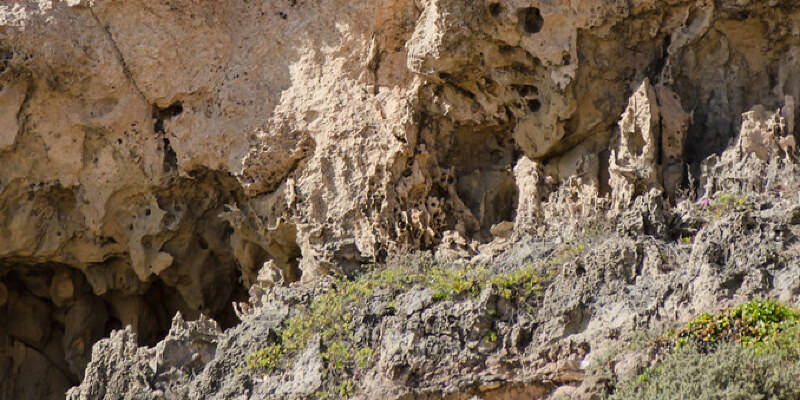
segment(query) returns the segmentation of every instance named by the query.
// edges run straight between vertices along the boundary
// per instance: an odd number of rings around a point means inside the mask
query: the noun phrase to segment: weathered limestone
[[[787,187],[793,184],[794,176],[789,173],[796,164],[798,155],[795,138],[789,129],[793,123],[793,113],[786,111],[794,108],[794,99],[787,95],[782,106],[774,111],[769,111],[762,105],[756,105],[749,111],[742,114],[742,124],[736,139],[729,148],[719,155],[711,155],[701,163],[701,179],[699,183],[698,196],[710,199],[717,192],[722,191],[729,195],[741,195],[748,192],[774,191],[780,193]]]
[[[661,152],[660,157],[662,185],[671,200],[675,200],[677,190],[682,186],[684,177],[684,147],[686,143],[687,135],[692,119],[692,113],[686,112],[677,93],[660,83],[655,89],[659,105],[659,111],[661,122]]]
[[[657,171],[657,158],[661,136],[658,104],[655,92],[649,81],[645,80],[634,93],[629,101],[628,106],[619,123],[619,136],[616,140],[616,147],[612,149],[609,164],[610,179],[609,183],[612,193],[613,212],[620,213],[632,206],[635,197],[647,192],[651,188],[660,188]]]
[[[669,199],[674,201],[678,189],[682,186],[684,175],[684,147],[692,115],[684,110],[679,96],[665,85],[652,86],[646,78],[629,100],[628,107],[619,122],[619,132],[613,143],[609,163],[612,211],[612,215],[618,215],[631,207],[636,197],[647,193],[653,189],[664,191]]]
[[[767,111],[762,105],[756,105],[752,110],[742,114],[742,125],[736,147],[742,158],[751,155],[765,162],[775,158],[790,157],[795,150],[794,138],[787,126],[787,120],[782,115],[782,110],[771,112]],[[793,101],[790,96],[787,100],[787,106],[793,107]]]
[[[515,230],[518,232],[529,232],[539,224],[542,217],[541,202],[542,194],[539,187],[541,180],[541,168],[539,164],[532,160],[523,156],[514,168],[514,172],[517,185],[519,189],[519,203],[517,207],[517,213],[515,221]]]
[[[767,158],[793,162],[800,58],[794,36],[799,15],[793,2],[717,1],[418,0],[352,1],[265,0],[261,2],[153,0],[13,0],[0,5],[0,286],[7,288],[1,312],[35,311],[29,328],[8,334],[10,344],[25,340],[27,352],[58,363],[51,370],[74,371],[86,358],[88,342],[130,323],[141,341],[151,343],[165,332],[175,311],[190,319],[210,314],[225,328],[237,321],[229,303],[243,299],[264,264],[274,266],[276,285],[311,281],[333,270],[350,273],[401,250],[439,250],[458,257],[475,255],[484,244],[566,226],[591,224],[608,212],[643,225],[667,199],[673,205],[699,171],[719,170],[703,159],[723,151],[742,126],[741,152],[755,155],[735,173],[742,175]],[[86,332],[66,327],[70,312],[93,325]],[[743,180],[732,175],[709,183],[709,192]],[[87,307],[107,316],[105,325],[82,315]],[[749,178],[747,185],[775,187],[777,172],[760,182]],[[73,371],[53,382],[76,381]],[[773,128],[777,137],[758,134]]]

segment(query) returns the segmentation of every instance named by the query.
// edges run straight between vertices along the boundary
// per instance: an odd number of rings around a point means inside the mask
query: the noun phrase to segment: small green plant
[[[337,387],[337,391],[340,399],[348,399],[353,394],[354,384],[352,380],[343,380]]]
[[[583,253],[586,249],[586,244],[583,242],[576,243],[569,243],[565,244],[558,249],[556,251],[547,262],[547,265],[553,267],[562,265],[567,262],[567,261],[576,257]]]
[[[357,352],[358,362],[358,366],[361,368],[366,368],[371,360],[373,351],[371,348],[362,348]]]
[[[318,390],[312,394],[311,397],[312,399],[316,399],[320,400],[329,399],[333,396],[331,392],[327,390]]]
[[[486,344],[490,344],[498,341],[498,336],[496,332],[492,330],[490,330],[486,333],[485,338]]]
[[[648,367],[635,379],[640,383],[646,383],[650,382],[654,374],[662,372],[660,370],[655,368],[656,367]]]
[[[540,295],[552,277],[544,277],[540,276],[532,265],[528,265],[523,268],[506,275],[501,275],[490,278],[489,283],[498,290],[500,296],[508,300],[513,300],[520,296],[525,297],[535,295]]]
[[[336,370],[342,370],[347,362],[352,358],[351,350],[347,344],[340,341],[334,341],[328,345],[327,349],[323,354],[323,359],[327,361],[331,367],[332,367]]]
[[[456,270],[437,268],[429,270],[431,286],[435,293],[434,300],[447,300],[455,295],[468,294],[474,297],[478,297],[482,289],[485,282],[485,278],[488,273],[485,267],[476,267],[468,265],[468,266]]]
[[[714,200],[712,201],[705,199],[701,202],[702,207],[701,213],[709,217],[719,218],[731,212],[741,212],[746,211],[751,212],[755,209],[753,205],[746,196],[733,195],[725,193],[717,193]]]
[[[253,370],[259,371],[263,373],[269,373],[278,368],[283,358],[284,350],[280,344],[272,344],[253,353],[248,356],[247,361],[248,367]]]

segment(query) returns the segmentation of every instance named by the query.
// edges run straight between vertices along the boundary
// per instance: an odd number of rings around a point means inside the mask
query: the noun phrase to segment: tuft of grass
[[[561,246],[550,258],[546,263],[549,266],[553,267],[562,265],[568,261],[580,255],[586,251],[586,244],[582,241],[575,243],[568,243]]]

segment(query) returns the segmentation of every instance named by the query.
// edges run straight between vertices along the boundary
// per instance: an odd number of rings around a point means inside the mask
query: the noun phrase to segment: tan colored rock
[[[540,188],[543,179],[541,169],[538,163],[526,157],[522,157],[518,162],[514,169],[514,173],[519,191],[519,203],[517,207],[517,213],[515,221],[515,230],[518,232],[529,232],[535,229],[539,224],[543,215],[541,208],[541,200],[542,194]]]
[[[783,98],[783,104],[773,112],[759,104],[741,115],[742,124],[735,141],[722,154],[709,156],[701,164],[701,178],[698,196],[712,199],[718,191],[730,195],[746,195],[751,192],[760,192],[768,188],[779,191],[787,184],[791,184],[791,180],[785,182],[787,178],[778,176],[783,169],[795,168],[798,154],[794,135],[787,129],[793,119],[794,99],[790,96]]]
[[[673,90],[662,84],[658,84],[654,89],[656,93],[659,109],[659,115],[661,123],[661,162],[664,166],[683,162],[683,146],[685,145],[687,133],[692,120],[692,114],[685,111],[680,98]]]
[[[662,169],[661,173],[663,186],[668,196],[674,200],[677,191],[681,186],[684,176],[684,160],[683,156],[688,132],[692,119],[692,113],[685,112],[678,94],[663,84],[659,84],[655,88],[658,100],[661,125],[661,148],[660,161]]]
[[[20,129],[18,118],[18,114],[25,98],[28,87],[27,82],[23,81],[15,82],[4,88],[0,94],[0,151],[8,148],[13,145]]]
[[[63,279],[56,286],[29,281],[26,289],[62,305],[80,298],[83,283],[108,301],[109,314],[147,334],[164,330],[144,317],[159,312],[232,318],[230,300],[258,281],[258,270],[268,262],[283,273],[284,283],[311,280],[336,267],[355,269],[400,251],[441,248],[462,257],[498,234],[505,237],[511,220],[517,233],[534,233],[549,221],[592,221],[612,203],[613,215],[631,207],[642,194],[655,199],[661,187],[670,199],[689,172],[710,154],[721,154],[744,122],[741,151],[792,162],[800,59],[790,23],[799,17],[795,8],[750,1],[520,1],[466,2],[462,0],[312,1],[263,0],[259,2],[151,0],[13,0],[0,5],[0,258],[19,267],[65,264],[77,272],[72,299]],[[765,112],[740,117],[755,104],[764,104]],[[161,310],[152,311],[154,293],[165,297]],[[776,138],[761,134],[772,127],[781,127]]]
[[[763,161],[769,161],[770,159],[777,158],[786,153],[783,146],[792,146],[788,141],[782,146],[780,139],[787,135],[786,121],[781,115],[781,110],[773,112],[766,110],[764,106],[760,105],[756,105],[752,110],[742,114],[742,125],[737,144],[737,148],[740,154],[744,157],[752,155]]]
[[[635,197],[659,186],[657,171],[657,158],[660,142],[660,115],[655,91],[647,78],[637,89],[629,100],[628,106],[619,123],[619,134],[609,160],[610,184],[612,192],[613,212],[620,212],[631,206]]]
[[[72,299],[75,294],[75,287],[71,273],[68,271],[64,270],[54,274],[51,280],[50,293],[50,297],[56,305],[60,306]]]

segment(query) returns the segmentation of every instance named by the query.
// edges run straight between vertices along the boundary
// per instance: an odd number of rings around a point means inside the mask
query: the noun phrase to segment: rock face
[[[769,194],[782,201],[794,198],[796,104],[800,94],[800,8],[792,0],[631,0],[627,1],[507,0],[272,0],[250,1],[200,0],[14,0],[0,4],[0,322],[0,399],[57,399],[82,380],[93,342],[121,328],[99,353],[130,354],[130,369],[159,358],[135,346],[152,345],[163,338],[198,351],[198,360],[168,361],[196,371],[219,355],[165,335],[178,335],[172,319],[177,311],[190,321],[207,314],[226,329],[238,322],[230,303],[244,300],[252,283],[312,282],[331,271],[353,274],[367,263],[384,261],[390,253],[431,249],[446,257],[492,260],[507,246],[529,235],[572,234],[594,224],[611,223],[627,236],[654,235],[665,241],[702,231],[734,240],[728,226],[704,229],[679,202],[683,197],[714,199],[717,193],[744,196]],[[717,280],[731,260],[696,261],[692,271]],[[792,210],[775,206],[770,217],[791,245]],[[101,399],[105,377],[94,374],[80,396]],[[698,233],[696,246],[722,246]],[[634,239],[634,259],[644,258],[641,239]],[[549,386],[530,390],[529,397],[551,392]],[[711,285],[690,295],[717,290]]]

